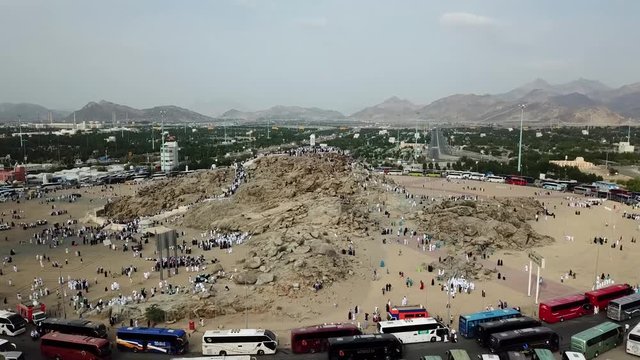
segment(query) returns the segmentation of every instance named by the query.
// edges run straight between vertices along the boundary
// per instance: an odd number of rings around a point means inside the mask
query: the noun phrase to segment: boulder
[[[247,271],[242,271],[244,272],[240,272],[233,275],[233,279],[234,283],[244,285],[251,285],[256,283],[257,279],[257,275],[253,272]]]
[[[245,266],[250,269],[257,269],[262,265],[262,261],[259,257],[255,256],[250,259],[250,260],[246,262]]]
[[[257,280],[255,284],[257,285],[261,285],[268,284],[274,281],[275,280],[275,276],[271,273],[263,273],[259,275],[258,274]]]

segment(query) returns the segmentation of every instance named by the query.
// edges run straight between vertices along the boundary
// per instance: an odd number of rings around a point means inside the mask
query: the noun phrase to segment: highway
[[[409,360],[415,360],[424,355],[437,355],[444,356],[446,350],[455,348],[466,349],[473,358],[480,354],[489,352],[476,344],[475,340],[459,339],[458,343],[425,343],[405,345],[403,358]],[[603,312],[596,315],[588,316],[556,324],[547,325],[560,335],[560,351],[569,350],[571,335],[608,320]],[[24,352],[27,360],[32,359],[40,359],[39,348],[39,341],[33,341],[29,336],[30,328],[26,333],[14,338],[8,337],[1,337],[17,344],[18,350]],[[299,355],[291,354],[289,349],[281,349],[274,355],[267,355],[259,358],[278,360],[283,359],[318,360],[327,358],[326,353]],[[151,359],[156,359],[160,358],[169,359],[169,356],[159,356],[155,354],[138,354],[114,350],[112,359],[116,360]],[[616,349],[601,355],[601,359],[621,360],[626,359],[637,359],[635,357],[624,353],[624,349],[621,344]],[[193,357],[198,356],[199,349],[191,348],[193,354],[189,354],[185,357]],[[631,328],[638,322],[637,318],[627,322]],[[196,332],[191,336],[201,336],[201,332]]]

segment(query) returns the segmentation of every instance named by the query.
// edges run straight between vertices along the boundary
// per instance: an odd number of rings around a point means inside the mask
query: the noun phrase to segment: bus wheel
[[[436,342],[436,339],[437,338],[433,337],[429,340],[432,342]]]
[[[311,348],[309,351],[309,353],[314,354],[316,352],[315,349],[316,348]]]
[[[264,351],[262,350],[258,350],[257,355],[264,355]]]
[[[219,354],[221,356],[226,356],[227,355],[226,351],[220,351]]]
[[[54,359],[57,360],[62,360],[62,358],[58,355],[56,355]]]
[[[596,351],[594,355],[594,357],[598,357],[599,356],[599,352]]]
[[[564,320],[564,319],[562,316],[560,319],[560,322],[563,322]]]

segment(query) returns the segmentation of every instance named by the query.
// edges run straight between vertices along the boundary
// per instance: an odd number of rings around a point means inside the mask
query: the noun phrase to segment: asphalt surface
[[[458,343],[425,343],[405,345],[403,358],[409,360],[415,360],[422,356],[429,355],[439,355],[444,357],[445,352],[450,349],[465,349],[475,359],[479,354],[488,353],[487,349],[482,348],[472,339],[459,338]],[[597,315],[587,316],[560,323],[545,325],[556,331],[560,336],[560,351],[569,350],[571,335],[608,320],[603,311]],[[17,344],[18,350],[25,354],[27,360],[41,358],[39,350],[39,341],[34,341],[29,337],[29,328],[27,332],[16,337],[1,337]],[[291,354],[290,349],[280,349],[277,354],[264,356],[259,358],[276,360],[283,359],[299,359],[312,360],[327,359],[327,353],[300,355]],[[116,360],[141,359],[155,359],[162,358],[170,360],[171,356],[155,354],[138,354],[114,350],[112,359]],[[624,344],[611,351],[601,355],[600,359],[622,360],[627,359],[638,359],[632,355],[624,354]],[[191,353],[183,357],[199,357],[199,349],[192,348]],[[636,318],[626,322],[632,328],[640,320]]]

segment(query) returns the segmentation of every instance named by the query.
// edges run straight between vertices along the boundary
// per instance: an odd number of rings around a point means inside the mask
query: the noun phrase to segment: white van
[[[505,178],[500,176],[495,176],[491,175],[493,176],[488,176],[485,178],[487,182],[498,183],[505,183]]]

